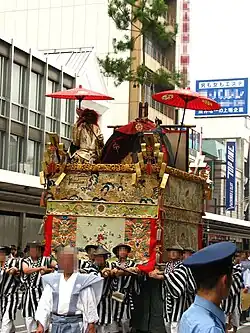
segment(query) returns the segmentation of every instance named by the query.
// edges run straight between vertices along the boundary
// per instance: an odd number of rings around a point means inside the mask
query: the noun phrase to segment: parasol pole
[[[79,98],[79,109],[81,109],[81,103],[83,99],[84,98]]]
[[[184,122],[185,114],[188,100],[185,100],[185,105],[183,110],[183,114],[181,124],[180,131],[178,139],[176,151],[175,156],[174,163],[174,167],[176,167],[177,158],[178,154],[179,147],[182,133],[182,129]]]

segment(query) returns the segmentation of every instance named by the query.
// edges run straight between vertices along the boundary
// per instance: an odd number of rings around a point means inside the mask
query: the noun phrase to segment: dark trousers
[[[242,311],[241,318],[241,322],[243,323],[247,321],[247,319],[248,311],[246,310],[247,311]]]

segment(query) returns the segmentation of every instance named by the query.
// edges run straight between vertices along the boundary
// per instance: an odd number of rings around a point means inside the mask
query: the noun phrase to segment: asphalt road
[[[18,309],[17,316],[15,323],[16,329],[16,331],[14,332],[25,333],[27,332],[24,324],[24,320],[21,315],[21,313]]]
[[[244,324],[244,326],[240,327],[238,330],[239,333],[250,333],[250,322],[246,323],[248,324]]]
[[[17,316],[17,318],[15,322],[16,328],[16,332],[21,333],[27,333],[26,329],[25,328],[24,321],[21,315],[20,311],[18,311]],[[238,331],[240,333],[250,333],[250,321],[239,328]]]

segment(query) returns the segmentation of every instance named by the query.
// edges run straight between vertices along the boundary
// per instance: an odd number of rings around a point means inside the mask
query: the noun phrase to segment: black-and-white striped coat
[[[133,293],[139,294],[139,284],[136,276],[127,275],[129,276],[122,276],[113,278],[111,284],[111,292],[117,291],[124,294],[124,302],[119,302],[113,299],[112,301],[113,320],[118,323],[125,319],[131,319],[131,312],[134,308],[133,301]],[[133,267],[135,266],[135,262],[131,260],[127,260],[125,264],[121,267],[126,268]],[[111,262],[111,268],[113,269],[117,267],[121,266],[121,261]]]
[[[237,308],[240,314],[241,310],[241,290],[243,287],[243,282],[242,271],[241,266],[238,264],[233,267],[232,282],[228,298],[222,302],[221,307],[227,316],[228,315],[232,313],[233,313],[236,308]]]
[[[21,309],[22,307],[22,314],[24,318],[29,317],[34,318],[37,307],[42,294],[43,287],[41,278],[42,276],[40,272],[29,274],[23,274],[23,282],[25,285],[25,289],[22,296]],[[30,256],[22,262],[26,263],[30,268],[43,267],[43,266],[48,267],[49,265],[49,258],[45,257],[40,257],[35,263]]]
[[[112,278],[110,277],[105,277],[104,280],[102,295],[100,302],[97,309],[99,318],[98,325],[108,325],[112,323],[112,295],[111,288]],[[91,273],[98,275],[101,273],[99,268],[94,264],[86,266],[83,271],[88,274]],[[111,264],[107,262],[106,263],[105,268],[111,268]]]
[[[164,281],[162,284],[162,296],[164,308],[163,311],[163,313],[164,315],[167,310],[167,313],[171,313],[172,305],[172,301],[170,295],[167,298],[168,291],[167,293],[166,287],[167,287]],[[167,262],[165,268],[164,272],[164,276],[169,273],[171,273],[174,269],[176,267],[182,263],[180,260],[176,260],[178,261],[171,261]],[[166,315],[165,316],[166,318]]]
[[[185,267],[180,261],[172,271],[165,269],[164,275],[163,292],[164,312],[163,310],[164,319],[165,323],[174,322],[178,322],[184,312],[192,303],[196,290],[196,284],[191,272],[189,268]]]
[[[82,274],[83,273],[88,271],[89,274],[89,270],[92,266],[93,268],[93,262],[89,260],[80,260],[79,263],[79,270]]]
[[[13,267],[14,267],[21,271],[21,259],[17,258],[9,258],[5,263],[4,267],[2,270],[2,278],[0,286],[1,311],[2,316],[7,314],[8,318],[11,320],[15,320],[19,301],[19,297],[18,292],[20,284],[20,278],[21,277],[12,275],[5,271]]]
[[[98,274],[99,270],[98,268],[93,262],[89,261],[82,261],[81,263],[80,270],[79,268],[80,273],[85,273],[89,274],[90,273]]]

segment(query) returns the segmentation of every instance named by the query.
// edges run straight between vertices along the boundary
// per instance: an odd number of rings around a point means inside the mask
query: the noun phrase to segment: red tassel
[[[48,173],[50,174],[54,174],[56,171],[56,163],[54,162],[50,162],[47,168],[48,169]]]
[[[147,174],[151,175],[152,173],[152,164],[149,162],[147,162],[146,170]]]
[[[45,207],[46,203],[45,200],[45,193],[43,190],[40,200],[40,207]]]
[[[162,145],[163,159],[164,162],[168,163],[168,152],[165,146],[163,145]]]

